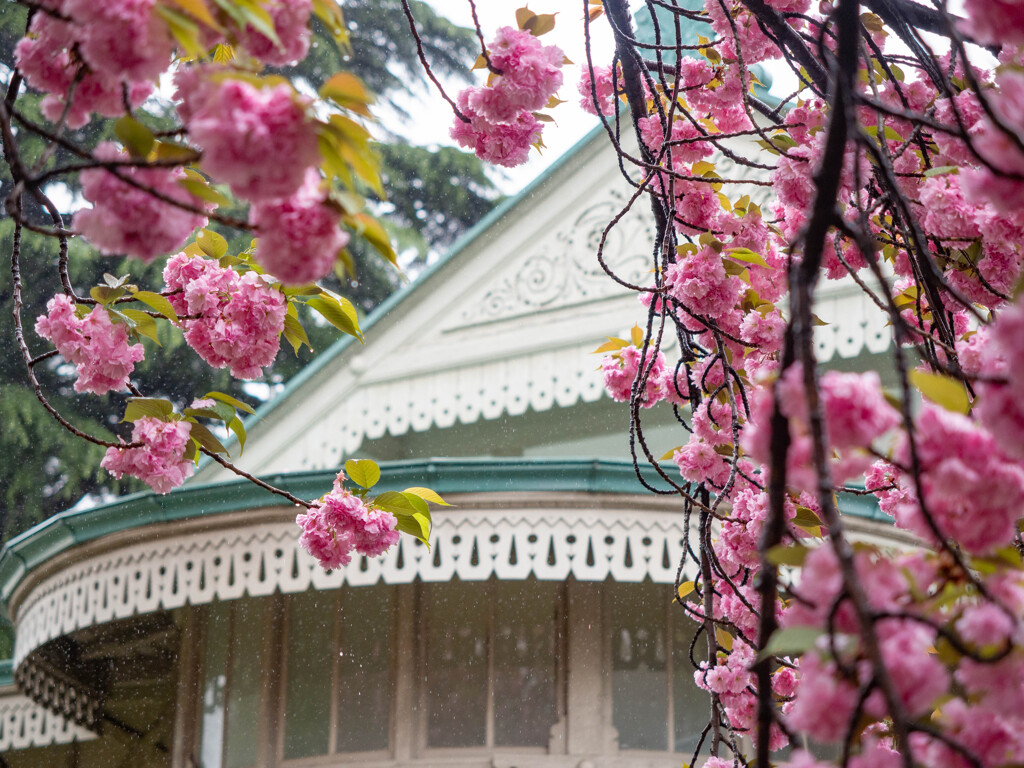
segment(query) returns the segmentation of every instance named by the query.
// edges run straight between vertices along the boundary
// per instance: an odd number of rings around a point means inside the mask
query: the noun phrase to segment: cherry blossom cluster
[[[522,164],[527,160],[530,147],[539,144],[543,125],[535,113],[546,107],[564,80],[561,68],[565,60],[562,50],[554,45],[545,45],[528,30],[502,26],[488,46],[491,73],[486,85],[464,89],[458,94],[457,105],[465,120],[456,116],[450,134],[460,145],[475,152],[477,156],[493,164],[510,167]]]
[[[831,129],[828,94],[810,87],[775,113],[752,109],[753,63],[782,57],[780,22],[834,46],[834,18],[816,15],[805,1],[772,0],[772,18],[746,3],[710,0],[705,10],[712,35],[702,50],[630,84],[610,67],[584,67],[579,88],[584,109],[605,116],[641,96],[648,112],[632,115],[644,162],[625,153],[667,220],[650,284],[642,293],[650,336],[602,347],[604,387],[614,400],[649,409],[666,400],[686,417],[687,442],[664,455],[676,464],[680,492],[701,512],[711,546],[698,552],[709,569],[690,586],[702,599],[685,603],[687,614],[731,637],[695,673],[735,732],[759,738],[757,709],[766,697],[776,718],[767,738],[770,751],[784,747],[793,735],[832,745],[853,740],[849,766],[903,766],[903,749],[921,766],[1010,766],[1023,761],[1024,633],[1019,522],[1024,505],[1024,221],[1024,18],[1012,3],[971,1],[961,32],[1001,50],[994,69],[966,63],[960,51],[933,56],[934,69],[905,60],[887,70],[885,22],[865,13],[862,29],[878,52],[861,53],[859,130],[823,172]],[[810,223],[822,215],[819,179],[829,172],[836,178],[835,226],[823,240],[819,275],[867,290],[892,321],[893,342],[904,352],[895,377],[924,395],[919,406],[875,373],[808,372],[789,287],[803,260]],[[829,506],[844,492],[874,497],[881,512],[922,543],[922,551],[897,555],[869,545],[855,550],[852,573],[840,560],[846,544],[830,540]],[[794,578],[784,575],[773,605],[780,638],[799,637],[802,645],[780,653],[769,694],[761,695],[755,667],[764,646],[759,570],[776,561],[803,567]],[[774,472],[785,472],[782,535],[766,553],[763,542],[773,503],[769,491]],[[722,156],[765,172],[762,197],[752,185],[728,186]],[[799,749],[783,763],[794,768],[829,765]],[[680,358],[667,358],[654,340],[679,338]],[[761,148],[744,156],[738,137],[753,133]],[[713,756],[709,766],[734,762]]]
[[[74,385],[75,392],[88,392],[98,395],[126,389],[135,364],[143,360],[145,354],[142,344],[129,344],[128,331],[124,324],[112,322],[110,315],[104,306],[95,306],[87,315],[79,316],[74,302],[65,294],[58,294],[47,302],[47,314],[36,319],[35,330],[39,335],[53,343],[61,357],[75,365],[78,375]]]
[[[132,433],[132,443],[144,443],[141,447],[118,448],[114,447],[108,449],[100,465],[117,478],[129,476],[141,479],[157,493],[165,494],[182,483],[194,472],[194,463],[184,455],[189,444],[192,425],[189,421],[177,420],[166,421],[153,417],[142,417],[135,422]]]
[[[112,143],[106,142],[97,147],[94,154],[100,161],[114,161],[114,167],[89,169],[80,174],[83,197],[94,206],[75,213],[72,226],[104,254],[126,254],[147,261],[181,248],[195,229],[206,226],[208,219],[194,210],[205,210],[207,204],[189,193],[179,182],[187,177],[181,168],[169,168],[118,166],[116,162],[130,159]],[[166,202],[167,197],[181,205]]]
[[[164,281],[170,291],[169,300],[177,315],[190,318],[181,321],[185,340],[210,366],[217,368],[229,367],[233,376],[244,380],[261,377],[263,368],[272,364],[277,354],[287,308],[283,293],[253,270],[241,274],[229,267],[222,267],[215,261],[180,253],[167,261],[164,271]]]
[[[296,523],[301,528],[300,544],[325,570],[332,570],[347,565],[351,560],[353,552],[369,557],[376,557],[398,543],[397,520],[392,513],[366,503],[363,499],[343,488],[344,474],[340,472],[332,490],[306,512],[296,516]]]
[[[291,84],[277,80],[260,81],[247,70],[226,65],[200,62],[179,67],[175,74],[177,109],[191,148],[202,155],[199,167],[215,183],[226,184],[236,196],[253,204],[248,225],[262,238],[256,258],[285,282],[306,283],[326,276],[349,236],[340,226],[340,210],[332,205],[315,169],[322,162],[312,98],[301,96]],[[30,86],[44,93],[43,112],[50,119],[78,129],[95,113],[109,118],[124,115],[126,106],[137,107],[149,96],[160,76],[169,69],[177,44],[155,0],[108,1],[50,0],[34,17],[29,33],[16,47],[16,63]],[[140,162],[151,158],[129,156],[107,142],[92,152],[96,166],[82,172],[83,197],[93,206],[74,215],[74,228],[105,254],[126,254],[148,260],[180,250],[192,232],[206,224],[206,215],[214,206],[182,184],[187,179],[181,166]],[[264,64],[280,67],[303,59],[309,49],[312,0],[267,3],[276,39],[257,23],[240,24],[238,15],[196,13],[202,24],[202,45],[209,49],[237,47]]]

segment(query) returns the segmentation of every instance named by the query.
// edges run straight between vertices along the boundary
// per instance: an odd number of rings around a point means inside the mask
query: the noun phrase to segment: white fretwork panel
[[[861,293],[845,290],[833,293],[822,290],[815,302],[815,313],[829,325],[814,327],[815,354],[818,360],[825,363],[834,358],[851,359],[863,353],[879,354],[890,348],[892,333],[888,316]],[[852,281],[843,280],[844,286]],[[830,287],[827,283],[824,288]]]
[[[95,735],[86,729],[38,705],[27,697],[19,694],[0,696],[0,754],[10,751],[96,739]]]
[[[680,515],[663,512],[585,512],[554,509],[545,511],[449,512],[435,515],[430,549],[405,536],[398,547],[379,559],[356,558],[348,566],[327,574],[298,545],[298,528],[292,523],[269,523],[211,533],[166,538],[127,547],[79,562],[36,586],[17,609],[15,665],[44,643],[79,629],[140,614],[243,597],[335,588],[345,584],[355,586],[451,580],[520,579],[564,580],[570,575],[580,580],[638,582],[647,577],[658,583],[672,583],[685,545]]]
[[[415,378],[367,384],[330,410],[302,450],[285,452],[275,457],[275,471],[337,467],[340,457],[356,454],[364,440],[378,439],[387,434],[394,436],[452,426],[456,423],[469,424],[498,418],[505,414],[516,416],[528,411],[545,412],[554,406],[569,407],[579,402],[595,402],[603,396],[604,388],[597,358],[592,354],[594,343],[584,347],[541,351],[521,357],[491,361],[470,366],[426,373]]]

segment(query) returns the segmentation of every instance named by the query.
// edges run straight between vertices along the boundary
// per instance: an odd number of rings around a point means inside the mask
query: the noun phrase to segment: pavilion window
[[[200,768],[250,768],[258,763],[260,708],[264,683],[264,631],[268,618],[266,601],[247,598],[226,603],[215,603],[206,609],[203,636],[204,651],[202,676],[199,757]]]
[[[612,721],[618,732],[619,750],[637,750],[691,752],[696,746],[707,719],[708,698],[693,682],[693,667],[689,660],[689,648],[697,625],[684,616],[679,607],[671,605],[671,588],[646,581],[640,584],[611,583],[607,585],[607,614],[609,618],[611,659]]]
[[[423,585],[421,607],[426,619],[423,656],[425,660],[423,693],[426,712],[426,746],[433,748],[493,747],[548,748],[551,730],[563,706],[559,698],[563,637],[563,584],[530,580],[519,582],[458,582]]]
[[[284,636],[285,658],[283,681],[281,758],[286,761],[337,753],[383,752],[390,749],[392,694],[393,687],[392,636],[394,588],[382,584],[327,592],[310,591],[287,597]]]

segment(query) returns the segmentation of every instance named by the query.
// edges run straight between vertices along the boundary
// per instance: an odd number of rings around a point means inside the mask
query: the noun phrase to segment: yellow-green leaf
[[[767,560],[775,565],[785,565],[797,567],[802,566],[804,561],[811,550],[800,544],[780,544],[774,546],[767,551]]]
[[[338,72],[327,80],[321,87],[319,93],[320,97],[333,101],[341,107],[368,117],[373,117],[367,106],[374,102],[374,97],[366,88],[362,80],[357,76],[349,72]]]
[[[210,12],[203,0],[171,0],[190,15],[207,26],[219,32],[223,32],[223,29]]]
[[[909,373],[909,377],[914,386],[921,392],[924,397],[947,410],[958,413],[965,414],[970,411],[971,405],[967,391],[963,383],[951,377],[936,373],[914,370]]]
[[[824,632],[819,628],[807,626],[795,626],[777,629],[771,636],[765,647],[759,655],[759,660],[770,656],[790,656],[804,653],[814,647],[817,640]]]
[[[595,349],[593,353],[596,354],[619,350],[629,346],[629,342],[615,337],[606,337],[608,341]]]
[[[173,404],[166,399],[150,398],[129,398],[122,422],[134,422],[141,418],[146,417],[156,418],[163,421],[168,421],[173,414]]]
[[[90,296],[99,303],[105,306],[109,305],[117,299],[125,295],[126,291],[123,287],[114,288],[104,285],[100,286],[95,286],[90,289]]]
[[[306,305],[319,313],[336,328],[362,341],[363,337],[357,321],[350,314],[346,312],[338,301],[329,295],[313,296],[306,301]]]
[[[115,134],[134,158],[145,158],[150,152],[156,140],[151,130],[137,120],[126,115],[117,120],[114,126]]]
[[[769,266],[761,254],[747,248],[734,248],[726,252],[727,257],[746,263],[753,264],[765,267]]]
[[[368,489],[373,487],[380,480],[381,474],[380,468],[374,461],[367,459],[361,460],[349,460],[345,462],[344,468],[346,476],[353,482],[362,487]]]
[[[218,233],[208,229],[203,229],[196,235],[196,243],[206,255],[214,259],[219,259],[227,253],[228,248],[228,244],[225,238]]]
[[[719,645],[727,651],[731,651],[732,650],[734,638],[731,634],[721,627],[716,626],[715,631],[715,635]]]
[[[441,496],[431,489],[423,487],[411,487],[405,489],[403,493],[414,495],[426,501],[444,506],[452,506],[444,501]]]
[[[200,39],[200,31],[198,25],[186,14],[163,5],[157,5],[155,11],[165,22],[172,35],[188,57],[197,58],[203,56],[205,52]]]
[[[245,402],[226,394],[218,391],[212,391],[207,393],[202,397],[205,399],[213,399],[225,403],[245,412],[251,414],[255,414],[255,410]]]
[[[311,344],[305,330],[297,318],[288,313],[284,320],[283,334],[292,346],[296,356],[303,345],[308,347],[312,350]]]
[[[695,590],[695,585],[693,581],[687,581],[680,584],[677,590],[678,600],[682,601]]]
[[[133,298],[147,305],[160,314],[173,322],[178,322],[178,317],[173,307],[167,299],[167,298],[157,293],[149,291],[134,291]]]
[[[389,236],[379,221],[364,212],[354,214],[347,214],[344,218],[345,223],[350,226],[373,247],[393,264],[397,265],[397,255],[392,248]]]
[[[219,192],[211,186],[204,180],[200,180],[193,178],[185,178],[178,181],[179,185],[189,192],[193,196],[201,200],[212,203],[218,206],[228,206],[232,203],[227,197]]]
[[[203,425],[195,421],[191,421],[191,426],[190,437],[210,452],[228,454],[227,449],[213,433]]]
[[[161,346],[158,336],[158,328],[155,319],[143,311],[132,309],[122,309],[121,312],[133,322],[133,331],[152,340]]]
[[[227,423],[228,428],[237,436],[239,444],[239,453],[241,453],[244,448],[247,435],[242,420],[236,416],[236,417]]]

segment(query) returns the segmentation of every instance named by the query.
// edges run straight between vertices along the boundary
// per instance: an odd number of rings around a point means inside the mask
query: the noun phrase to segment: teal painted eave
[[[0,606],[4,611],[11,594],[27,574],[50,559],[75,546],[112,534],[152,524],[207,517],[235,511],[279,506],[288,502],[244,479],[226,482],[186,486],[161,497],[148,491],[127,496],[110,503],[88,509],[62,512],[9,541],[0,552]],[[646,493],[633,474],[632,464],[624,461],[541,459],[427,459],[381,463],[382,477],[374,491],[399,490],[413,486],[427,486],[442,494],[539,491],[543,492]],[[263,480],[300,498],[316,499],[329,490],[337,470],[266,475]]]
[[[243,479],[233,481],[183,487],[161,497],[148,492],[133,494],[95,508],[63,512],[15,537],[0,552],[0,607],[5,612],[9,597],[27,574],[50,559],[78,545],[109,535],[153,524],[208,517],[232,512],[285,505],[287,501]],[[520,492],[568,492],[606,494],[649,494],[636,479],[631,461],[576,459],[434,459],[381,462],[382,477],[374,492],[426,485],[441,494]],[[329,490],[337,471],[327,470],[267,475],[264,480],[302,499],[316,499]],[[887,521],[872,495],[841,494],[840,507],[845,513],[872,520]]]
[[[14,685],[13,676],[13,660],[7,659],[9,660],[0,660],[0,688],[8,687]]]

